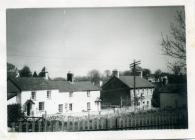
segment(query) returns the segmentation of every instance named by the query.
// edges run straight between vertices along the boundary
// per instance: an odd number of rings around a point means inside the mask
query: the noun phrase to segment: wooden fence
[[[108,117],[100,117],[83,119],[79,118],[69,118],[68,120],[64,121],[55,120],[45,121],[35,121],[23,122],[11,123],[11,132],[43,132],[64,131],[91,131],[112,130],[122,130],[120,129],[129,130],[151,129],[178,129],[187,128],[187,115],[183,112],[173,112],[157,111],[159,112],[142,113],[125,115],[112,117],[106,116]]]

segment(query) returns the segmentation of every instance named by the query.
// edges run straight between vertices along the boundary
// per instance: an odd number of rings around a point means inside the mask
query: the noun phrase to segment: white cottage
[[[100,101],[100,92],[99,88],[95,86],[90,82],[72,82],[72,74],[68,74],[67,77],[68,81],[61,81],[49,80],[42,78],[17,78],[13,80],[8,78],[8,104],[17,103],[22,106],[22,111],[28,116],[41,116],[45,114],[67,113],[70,112],[77,113],[75,112],[94,111],[100,111],[101,106]],[[9,89],[12,88],[12,90]]]

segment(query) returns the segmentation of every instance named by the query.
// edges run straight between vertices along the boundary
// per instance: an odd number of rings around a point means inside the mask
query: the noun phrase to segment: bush
[[[9,127],[9,124],[13,122],[17,122],[18,120],[24,116],[21,110],[21,108],[20,104],[10,104],[12,105],[8,105],[7,108],[7,110],[8,124]]]

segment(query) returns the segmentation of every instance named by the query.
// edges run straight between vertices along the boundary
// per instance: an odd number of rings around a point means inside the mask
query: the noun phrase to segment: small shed
[[[174,108],[181,108],[185,107],[186,109],[187,105],[187,84],[169,84],[165,86],[164,86],[159,90],[160,94],[160,107],[161,109]]]

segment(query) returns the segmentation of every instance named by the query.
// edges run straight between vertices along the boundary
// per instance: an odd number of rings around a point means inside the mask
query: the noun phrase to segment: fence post
[[[111,120],[109,122],[109,128],[112,129],[113,127],[113,117],[109,117],[111,118],[107,120]]]
[[[22,132],[22,122],[20,120],[19,125],[19,132]]]
[[[99,130],[99,118],[96,119],[97,130]]]
[[[70,130],[70,119],[68,117],[67,124],[67,130]]]
[[[100,129],[103,129],[103,122],[101,117],[100,120]]]
[[[87,130],[90,130],[90,118],[88,118],[87,123]]]
[[[47,131],[51,132],[52,130],[52,121],[49,121],[48,125],[49,124],[47,128]]]
[[[125,117],[127,118],[127,124],[126,125],[128,129],[129,127],[129,125],[130,121],[129,116]]]
[[[44,123],[44,130],[42,131],[47,132],[47,120],[45,120]]]
[[[11,132],[15,132],[15,125],[16,127],[15,122],[14,122],[12,123],[11,124]]]
[[[28,128],[29,130],[28,126],[28,122],[25,123],[26,128],[25,126],[26,131],[24,132],[28,132]]]
[[[72,131],[75,131],[75,118],[73,118],[72,121]]]
[[[92,122],[92,130],[95,130],[95,119],[93,117]]]
[[[83,129],[82,126],[82,118],[81,120],[79,117],[78,128],[79,131]]]
[[[77,118],[74,118],[74,131],[77,131],[77,128],[78,124],[77,126],[78,121]]]
[[[38,132],[41,132],[41,121],[38,121]]]
[[[168,118],[168,122],[169,126],[168,124],[168,129],[172,128],[171,127],[171,116],[169,111]]]
[[[59,122],[58,120],[55,124],[55,131],[59,131]]]
[[[129,126],[131,129],[133,125],[132,116],[131,114],[129,117],[130,124],[129,122]]]
[[[61,131],[64,131],[64,120],[62,120],[61,123]]]
[[[82,130],[85,130],[85,119],[82,119],[81,122]]]
[[[121,115],[118,120],[118,127],[121,128],[122,124],[122,122]]]

